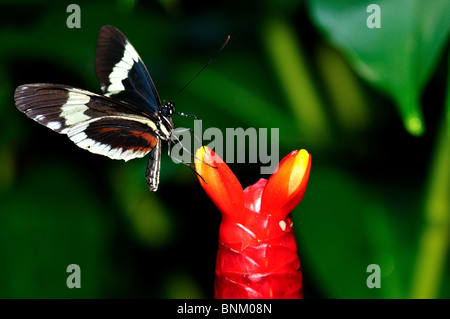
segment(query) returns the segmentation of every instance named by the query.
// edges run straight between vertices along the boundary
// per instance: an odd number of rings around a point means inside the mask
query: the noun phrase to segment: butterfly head
[[[166,102],[165,102],[161,109],[159,111],[160,115],[167,118],[167,117],[171,117],[175,110],[175,106],[173,102],[168,101]]]

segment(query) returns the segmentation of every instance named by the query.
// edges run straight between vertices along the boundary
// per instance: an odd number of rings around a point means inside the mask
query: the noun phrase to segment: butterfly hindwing
[[[126,161],[135,158],[139,158],[144,156],[154,148],[157,142],[157,138],[153,132],[148,130],[148,128],[142,123],[131,120],[112,117],[104,117],[88,123],[85,125],[79,125],[70,130],[67,135],[76,145],[93,153],[107,156],[112,159],[122,159]]]
[[[161,102],[155,86],[142,60],[134,48],[125,36],[118,30],[111,26],[103,26],[99,33],[97,44],[96,59],[95,64],[96,68],[96,72],[103,94],[135,106],[147,115],[151,115],[158,111],[161,107]]]
[[[154,148],[158,140],[155,133],[156,125],[152,119],[132,113],[133,109],[128,105],[104,96],[99,95],[83,90],[55,84],[30,84],[20,86],[16,89],[15,96],[16,105],[19,110],[35,121],[59,133],[67,135],[76,145],[93,153],[107,156],[113,159],[119,159],[128,160],[144,156]]]

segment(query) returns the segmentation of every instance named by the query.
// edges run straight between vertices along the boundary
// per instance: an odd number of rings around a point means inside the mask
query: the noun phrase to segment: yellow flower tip
[[[288,196],[297,191],[300,186],[301,186],[306,173],[309,174],[309,172],[311,157],[309,153],[306,150],[302,149],[297,153],[292,169],[289,181],[288,192]]]
[[[213,151],[206,146],[203,146],[198,149],[197,150],[195,154],[195,161],[197,162],[208,161],[214,153]]]
[[[210,149],[206,146],[202,146],[202,147],[196,150],[194,161],[195,165],[195,169],[198,174],[202,175],[202,172],[208,171],[211,168],[217,168],[217,164],[222,163],[223,163],[222,159]]]
[[[204,155],[207,151],[207,148],[204,146],[200,147],[202,148],[198,148],[195,154],[194,160],[195,168],[196,172],[201,175],[203,165],[202,164],[204,161]]]
[[[195,154],[195,159],[194,157],[195,163],[201,162],[203,157],[203,155],[205,152],[205,146],[201,146],[203,147],[198,148]]]
[[[306,189],[311,168],[311,156],[305,149],[300,150],[296,150],[290,153],[284,158],[280,162],[278,169],[269,179],[264,189],[261,199],[261,212],[284,219],[299,203],[302,199]]]
[[[420,117],[414,116],[410,116],[406,121],[405,126],[409,133],[415,136],[421,136],[424,132],[424,126],[422,121]]]

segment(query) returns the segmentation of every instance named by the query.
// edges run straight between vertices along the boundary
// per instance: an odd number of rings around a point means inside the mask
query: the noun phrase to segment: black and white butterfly
[[[159,183],[161,141],[170,141],[174,126],[171,118],[172,114],[192,116],[188,114],[176,112],[173,102],[161,103],[157,90],[143,62],[134,48],[125,36],[113,26],[103,26],[99,32],[95,63],[97,75],[103,95],[64,85],[43,83],[22,85],[17,88],[14,95],[16,107],[30,118],[58,133],[65,134],[78,146],[93,153],[104,155],[110,158],[128,160],[142,157],[150,153],[146,174],[147,183],[151,191],[156,191]]]

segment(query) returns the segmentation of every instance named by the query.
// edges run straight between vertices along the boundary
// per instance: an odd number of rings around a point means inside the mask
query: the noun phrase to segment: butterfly
[[[146,172],[146,180],[150,190],[154,192],[158,189],[161,159],[161,141],[170,141],[174,126],[171,118],[173,114],[196,117],[190,114],[175,112],[174,102],[166,102],[162,104],[153,81],[142,60],[125,35],[112,26],[102,26],[98,36],[95,66],[103,95],[65,85],[43,83],[22,85],[16,88],[14,96],[16,107],[30,118],[58,133],[67,135],[76,145],[93,153],[104,155],[112,159],[121,159],[126,161],[150,154]]]

